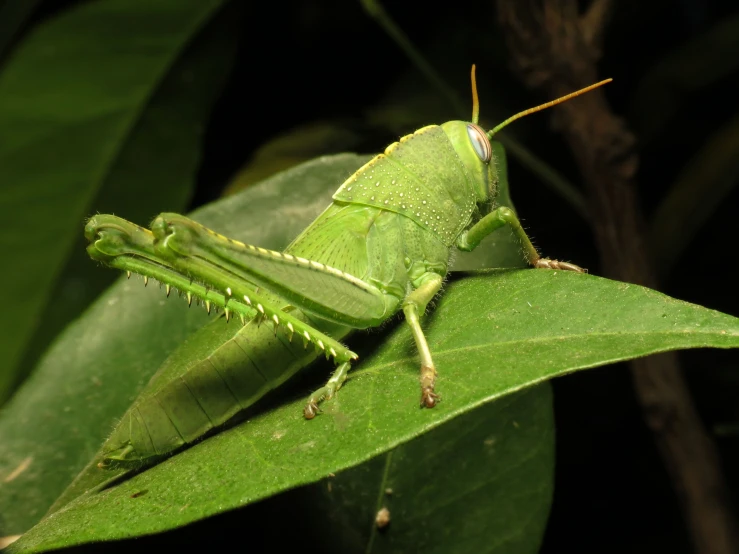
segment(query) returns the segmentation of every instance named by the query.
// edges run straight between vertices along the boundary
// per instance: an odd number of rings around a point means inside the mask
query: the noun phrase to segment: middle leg
[[[420,285],[411,293],[405,299],[402,306],[407,323],[410,325],[421,360],[421,407],[433,408],[439,400],[439,395],[435,393],[435,383],[437,374],[426,339],[420,324],[420,316],[424,313],[429,302],[439,291],[444,280],[441,275],[429,272],[420,277]]]

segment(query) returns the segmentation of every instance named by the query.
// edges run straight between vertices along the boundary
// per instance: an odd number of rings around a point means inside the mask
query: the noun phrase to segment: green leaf
[[[53,502],[92,458],[112,428],[114,421],[121,416],[167,356],[190,334],[209,321],[203,310],[186,310],[181,302],[164,300],[164,295],[153,286],[144,289],[140,278],[123,278],[96,301],[81,319],[70,325],[43,357],[37,369],[0,413],[0,535],[20,534],[38,521]],[[279,175],[240,194],[215,203],[194,213],[199,220],[241,240],[273,248],[283,248],[326,207],[336,186],[370,158],[348,154],[315,160]],[[6,478],[30,459],[30,464],[11,481]],[[116,273],[90,262],[91,267],[102,273]],[[268,213],[280,213],[280,217],[264,217]],[[81,220],[76,230],[82,235]]]
[[[296,513],[306,514],[304,541],[324,553],[436,552],[515,553],[534,553],[538,551],[545,530],[554,481],[554,431],[550,386],[539,385],[469,412],[383,455],[324,480],[291,499]],[[391,522],[384,528],[378,528],[375,517],[385,507]]]
[[[123,146],[95,198],[91,200],[91,211],[117,213],[136,221],[146,221],[155,214],[169,210],[183,210],[188,203],[200,164],[200,144],[206,121],[231,65],[239,30],[231,10],[225,10],[213,19],[186,48],[156,91]],[[115,280],[117,274],[100,270],[95,264],[91,264],[86,252],[87,241],[76,227],[77,234],[71,252],[51,294],[52,301],[45,308],[41,318],[44,323],[33,335],[19,371],[21,377],[28,373],[54,338]]]
[[[738,320],[636,286],[560,272],[526,270],[493,272],[452,282],[425,324],[440,372],[439,388],[445,399],[435,410],[418,410],[417,358],[406,326],[388,326],[383,333],[357,334],[351,344],[372,352],[369,336],[382,345],[364,360],[336,398],[325,405],[324,415],[308,423],[300,415],[307,393],[324,380],[329,367],[319,364],[293,384],[292,401],[220,433],[117,486],[82,496],[40,523],[12,548],[31,551],[92,540],[137,535],[170,528],[239,506],[353,466],[404,443],[491,400],[559,374],[651,352],[695,346],[738,346]],[[133,281],[122,281],[102,297],[79,322],[70,327],[44,359],[42,365],[0,416],[0,478],[0,510],[4,534],[19,533],[38,520],[59,492],[91,459],[115,420],[127,408],[150,375],[186,336],[205,321],[201,311],[186,311],[179,302],[165,302],[162,294],[139,286],[127,292]],[[193,214],[201,221],[234,238],[274,248],[283,247],[327,205],[337,185],[368,158],[346,155],[317,159]],[[93,465],[89,469],[97,479],[110,476]],[[186,330],[176,320],[188,315]],[[77,491],[89,488],[81,478]],[[233,328],[221,324],[224,333]]]
[[[474,409],[522,389],[577,370],[669,350],[699,347],[739,348],[739,319],[690,304],[645,288],[583,274],[543,270],[491,270],[453,280],[424,325],[440,374],[437,388],[445,400],[432,410],[418,409],[418,363],[410,331],[404,324],[393,327],[381,344],[363,359],[335,399],[325,403],[323,415],[310,422],[302,418],[307,387],[296,392],[291,400],[255,414],[247,421],[213,436],[163,462],[116,485],[83,495],[46,519],[11,546],[10,552],[34,552],[91,541],[121,538],[165,530],[236,508],[362,463]],[[360,334],[350,344],[363,341]]]
[[[674,265],[703,225],[713,214],[717,208],[739,181],[739,113],[712,136],[704,146],[700,148],[681,171],[653,216],[650,238],[651,248],[661,274],[668,275]]]
[[[68,274],[72,289],[58,282],[75,245],[79,245],[81,221],[98,207],[94,199],[105,188],[104,199],[136,199],[115,204],[117,213],[128,212],[131,217],[151,217],[151,205],[184,205],[198,158],[192,154],[198,139],[192,125],[205,117],[230,56],[222,49],[210,50],[211,56],[219,52],[227,55],[208,69],[204,59],[194,59],[198,80],[189,86],[173,68],[188,45],[220,8],[221,0],[148,2],[143,0],[112,0],[80,4],[32,30],[13,52],[0,76],[0,165],[3,169],[3,185],[0,192],[1,248],[13,262],[14,271],[1,273],[2,289],[23,292],[7,298],[0,319],[0,358],[5,364],[0,376],[0,402],[6,399],[15,380],[24,354],[41,348],[32,342],[55,290],[73,296],[86,287]],[[171,111],[190,101],[194,102],[181,121]],[[169,100],[156,94],[171,92],[177,85],[186,87]],[[152,160],[154,153],[161,155],[163,175],[155,170],[159,156]],[[167,175],[174,161],[182,167]],[[81,308],[72,297],[72,312]],[[159,199],[140,202],[141,197]],[[225,37],[212,44],[224,44]]]

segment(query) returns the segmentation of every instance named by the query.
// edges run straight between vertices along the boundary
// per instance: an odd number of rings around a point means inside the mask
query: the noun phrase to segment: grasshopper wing
[[[283,297],[296,307],[342,325],[358,328],[366,328],[378,325],[393,313],[398,299],[386,295],[377,287],[347,273],[322,263],[289,254],[247,245],[221,235],[182,215],[166,213],[157,217],[152,224],[152,230],[157,239],[159,253],[180,270],[196,279],[214,283],[220,281],[214,277],[226,271],[232,279],[268,290]]]

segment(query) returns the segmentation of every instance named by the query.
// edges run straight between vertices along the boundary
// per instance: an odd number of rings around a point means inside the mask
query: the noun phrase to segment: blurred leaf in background
[[[222,16],[211,26],[207,26],[222,8],[222,2],[139,2],[119,1],[85,3],[47,20],[31,31],[13,52],[0,73],[0,163],[3,185],[0,191],[1,246],[12,261],[12,271],[2,272],[2,290],[18,292],[7,297],[0,319],[0,359],[4,360],[0,380],[0,401],[5,400],[56,334],[111,282],[111,277],[88,262],[81,232],[83,220],[96,211],[109,211],[144,222],[159,210],[184,208],[189,200],[198,166],[203,127],[231,65],[237,37],[232,19]]]

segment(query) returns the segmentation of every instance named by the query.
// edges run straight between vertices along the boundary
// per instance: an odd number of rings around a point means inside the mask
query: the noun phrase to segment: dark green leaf
[[[119,214],[134,221],[146,221],[161,211],[182,210],[187,205],[200,163],[200,144],[206,119],[228,72],[235,49],[238,27],[232,10],[223,10],[188,46],[149,102],[144,112],[122,148],[98,194],[91,202],[95,212]],[[64,269],[53,289],[50,302],[42,315],[43,324],[33,336],[20,369],[21,377],[28,373],[51,342],[73,318],[78,316],[118,276],[113,272],[100,271],[89,259],[86,252],[87,242],[77,228],[78,234]]]
[[[80,309],[75,296],[86,287],[70,275],[69,286],[54,290],[75,244],[79,245],[81,221],[99,206],[93,204],[102,187],[111,189],[104,197],[112,200],[124,195],[138,203],[116,204],[116,211],[140,217],[148,204],[139,198],[157,196],[161,206],[168,194],[174,194],[174,204],[183,205],[197,160],[193,153],[197,137],[192,126],[203,119],[216,91],[225,71],[224,63],[195,57],[190,60],[197,81],[191,85],[182,82],[183,73],[170,72],[189,43],[220,8],[221,0],[148,2],[141,0],[113,0],[83,3],[33,29],[14,52],[0,76],[0,165],[3,169],[0,246],[13,263],[14,271],[2,272],[1,288],[20,292],[7,298],[0,320],[0,358],[5,363],[0,376],[0,402],[8,396],[23,356],[30,347],[54,292],[71,295],[70,304]],[[182,167],[163,179],[152,156],[162,157],[165,177],[173,159]],[[181,121],[172,112],[185,101],[194,102]],[[156,95],[158,91],[166,96],[177,86],[186,88],[171,99]],[[228,35],[212,44],[226,44]],[[216,47],[210,54],[228,52]],[[214,65],[204,69],[203,61]],[[144,217],[152,216],[150,207]]]
[[[307,390],[273,410],[260,412],[244,423],[224,431],[115,486],[81,496],[39,524],[12,546],[10,552],[34,552],[88,541],[127,537],[164,530],[244,505],[362,463],[482,405],[551,378],[582,369],[659,352],[683,348],[706,347],[739,348],[739,319],[677,300],[645,288],[587,275],[545,270],[491,270],[450,282],[435,310],[426,318],[425,328],[440,374],[437,388],[445,400],[433,410],[418,409],[418,363],[409,329],[404,324],[395,327],[384,342],[361,362],[336,398],[325,404],[322,416],[308,422],[301,416]],[[144,496],[131,498],[140,490],[150,491]]]

